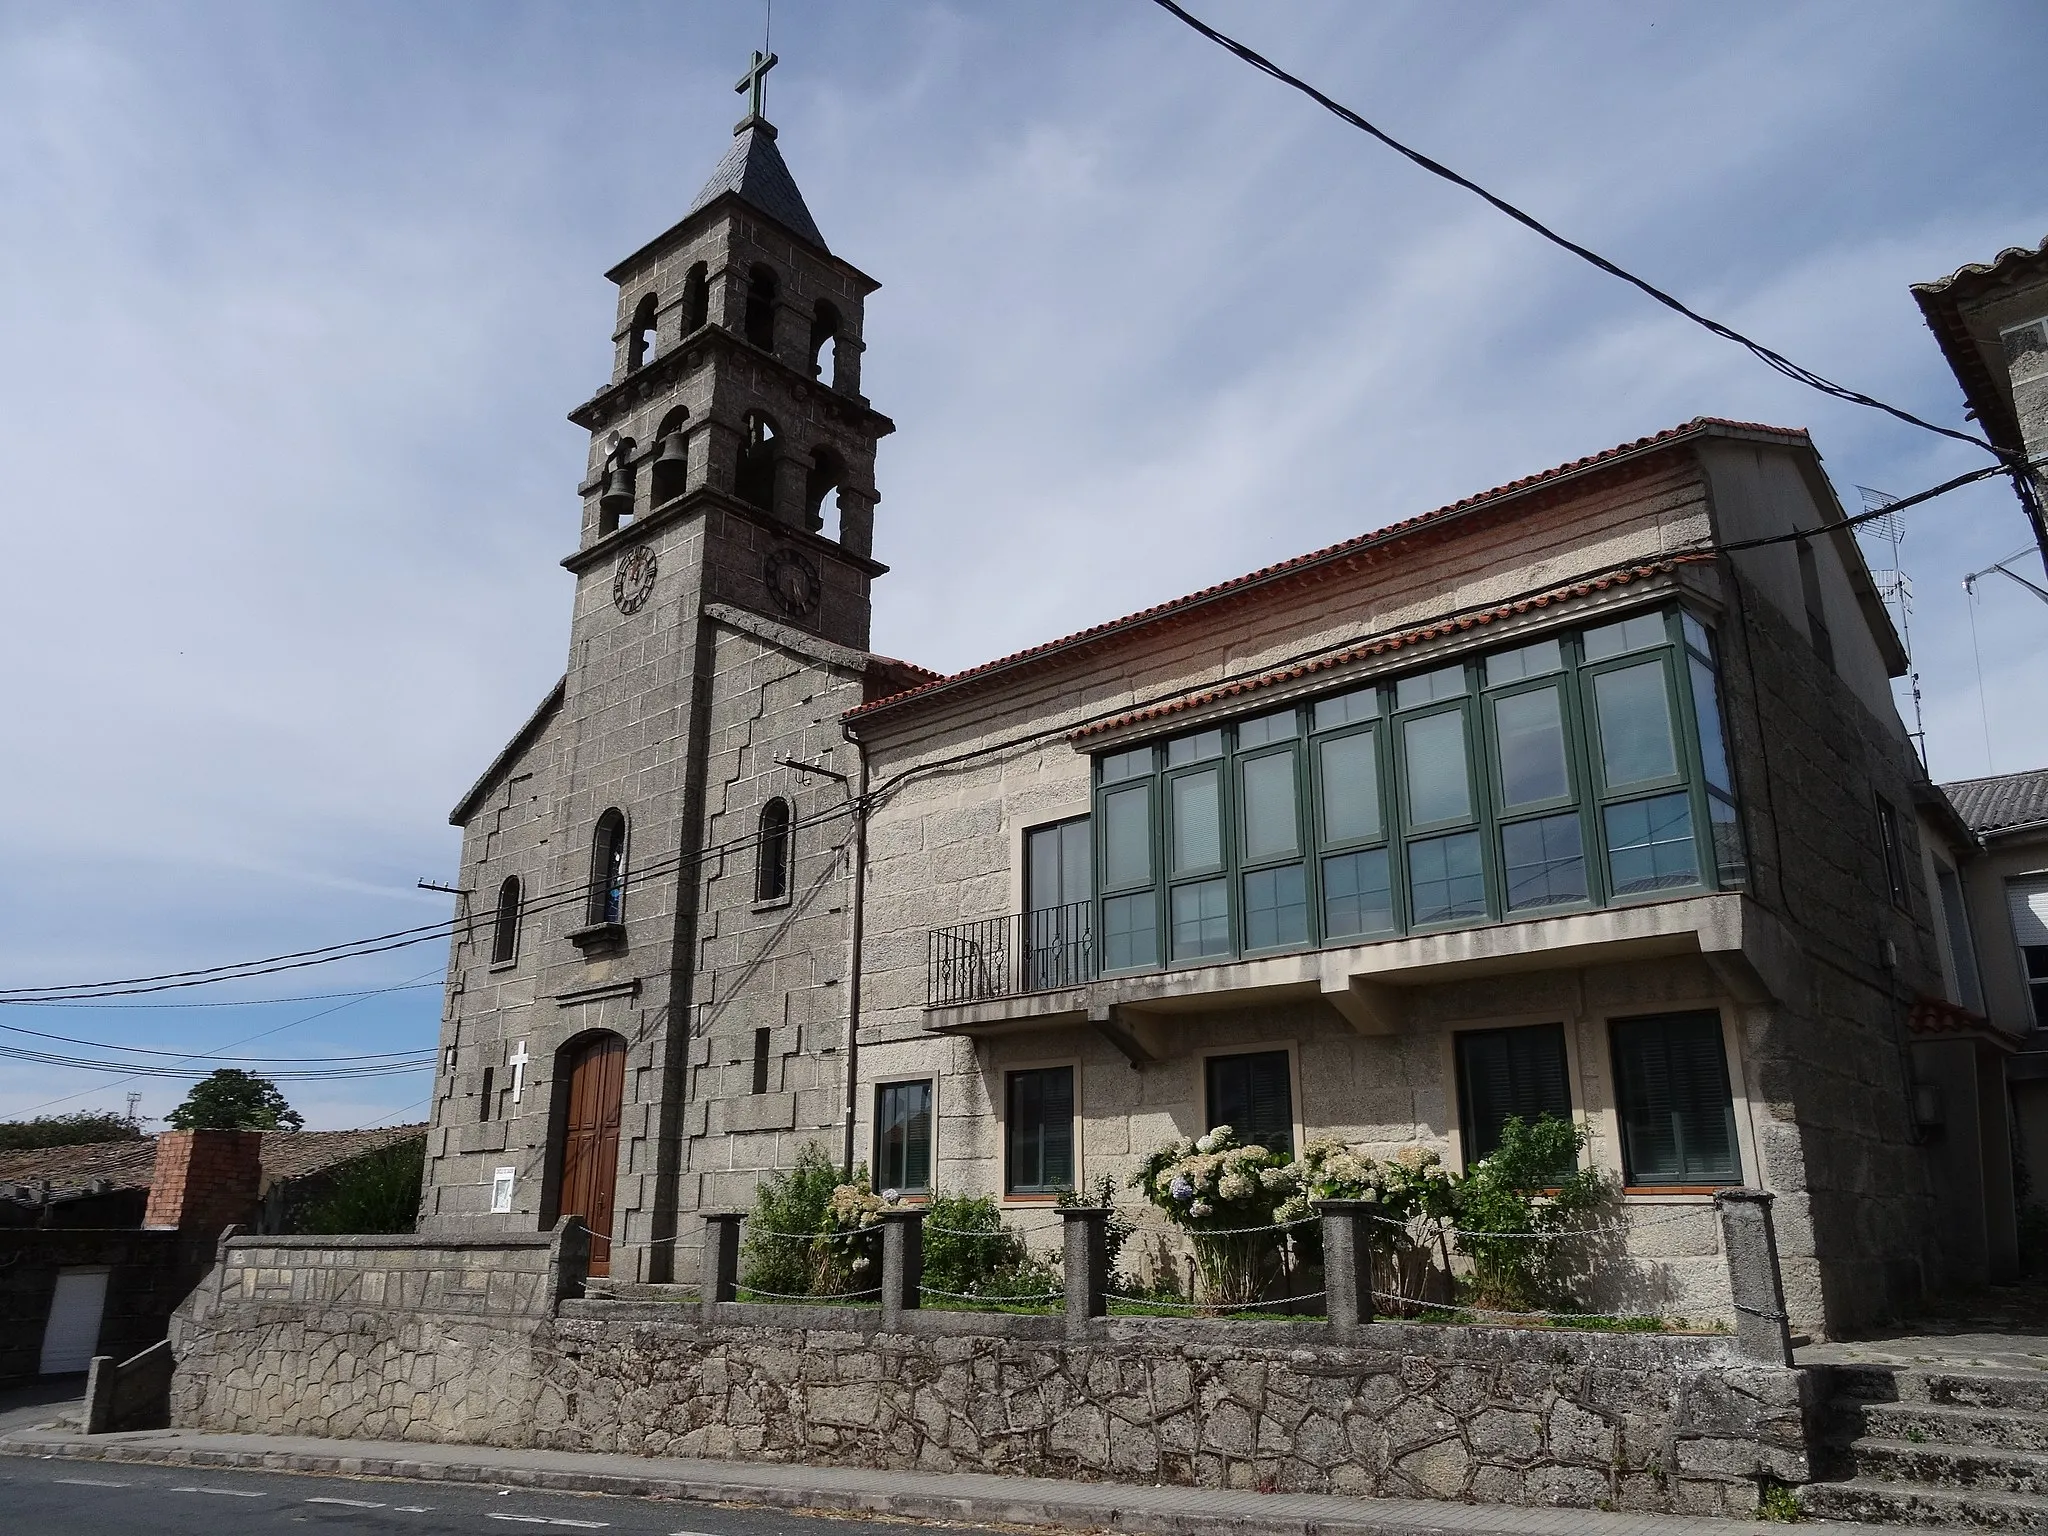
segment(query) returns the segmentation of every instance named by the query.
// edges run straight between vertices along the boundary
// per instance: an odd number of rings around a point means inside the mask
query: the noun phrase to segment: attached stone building
[[[1919,857],[1915,803],[1928,792],[1889,693],[1906,662],[1810,439],[1797,430],[1702,419],[945,679],[868,650],[875,442],[891,428],[857,391],[863,301],[875,284],[826,249],[763,121],[752,116],[684,221],[620,264],[615,376],[571,418],[591,431],[569,674],[457,808],[471,921],[454,944],[422,1230],[525,1231],[584,1213],[616,1278],[693,1278],[703,1211],[744,1206],[757,1179],[815,1139],[897,1189],[989,1191],[1048,1241],[1056,1189],[1129,1174],[1156,1143],[1224,1121],[1276,1145],[1332,1133],[1386,1152],[1426,1144],[1455,1164],[1483,1155],[1509,1112],[1578,1117],[1642,1229],[1616,1279],[1631,1299],[1709,1314],[1727,1306],[1710,1191],[1739,1182],[1773,1189],[1790,1307],[1800,1328],[1839,1329],[1957,1280],[1932,1233],[1941,1191],[1915,1114],[1907,1014],[1942,982],[1935,913],[1895,860]]]

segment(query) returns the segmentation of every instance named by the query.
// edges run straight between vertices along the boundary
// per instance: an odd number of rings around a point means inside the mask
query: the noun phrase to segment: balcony
[[[928,1007],[949,1007],[1077,986],[1095,979],[1096,965],[1091,902],[1080,903],[955,925],[928,933]]]

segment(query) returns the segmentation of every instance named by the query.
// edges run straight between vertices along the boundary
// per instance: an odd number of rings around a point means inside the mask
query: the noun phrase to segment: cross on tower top
[[[772,53],[765,54],[758,49],[753,52],[751,65],[735,85],[735,93],[750,93],[749,121],[763,117],[766,75],[778,62],[778,56]]]

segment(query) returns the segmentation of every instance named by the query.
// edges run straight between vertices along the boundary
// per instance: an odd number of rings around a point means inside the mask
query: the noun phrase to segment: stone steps
[[[1800,1507],[1809,1516],[1822,1519],[1955,1529],[2048,1534],[2048,1499],[2038,1495],[1993,1492],[1979,1489],[1957,1489],[1859,1478],[1846,1481],[1808,1484],[1800,1492]]]
[[[1833,1409],[1833,1439],[1844,1446],[1862,1438],[1905,1442],[1920,1446],[1949,1446],[2048,1453],[2048,1416],[2021,1409],[1956,1407],[1926,1402],[1896,1402],[1848,1401],[1837,1399]]]
[[[1836,1368],[1829,1414],[1831,1433],[1827,1459],[1841,1479],[1805,1485],[1798,1496],[1805,1513],[1823,1518],[1901,1525],[2048,1534],[2048,1375],[2017,1371],[1855,1366]]]

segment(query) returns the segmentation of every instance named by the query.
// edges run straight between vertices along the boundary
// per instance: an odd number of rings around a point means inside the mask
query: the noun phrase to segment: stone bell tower
[[[846,646],[866,649],[869,633],[869,583],[885,569],[872,561],[875,444],[894,427],[860,392],[864,300],[879,285],[829,251],[776,144],[777,130],[760,112],[762,78],[776,59],[758,55],[747,77],[753,107],[737,125],[729,148],[681,221],[609,271],[619,290],[613,379],[569,418],[592,434],[580,549],[564,563],[580,576],[608,566],[660,524],[702,520],[704,599],[744,607]]]
[[[903,687],[902,666],[868,653],[876,445],[893,427],[860,393],[864,300],[878,285],[828,249],[761,113],[762,78],[775,59],[758,54],[740,86],[752,103],[724,156],[681,220],[610,271],[619,293],[611,379],[569,417],[591,435],[577,548],[561,562],[577,579],[566,675],[450,815],[464,831],[462,885],[477,918],[454,935],[421,1230],[442,1233],[544,1230],[573,1213],[593,1229],[592,1272],[636,1281],[690,1274],[698,1235],[690,1215],[709,1201],[746,1199],[758,1172],[785,1165],[810,1140],[838,1145],[851,1116],[847,906],[849,810],[840,715],[875,691]]]

